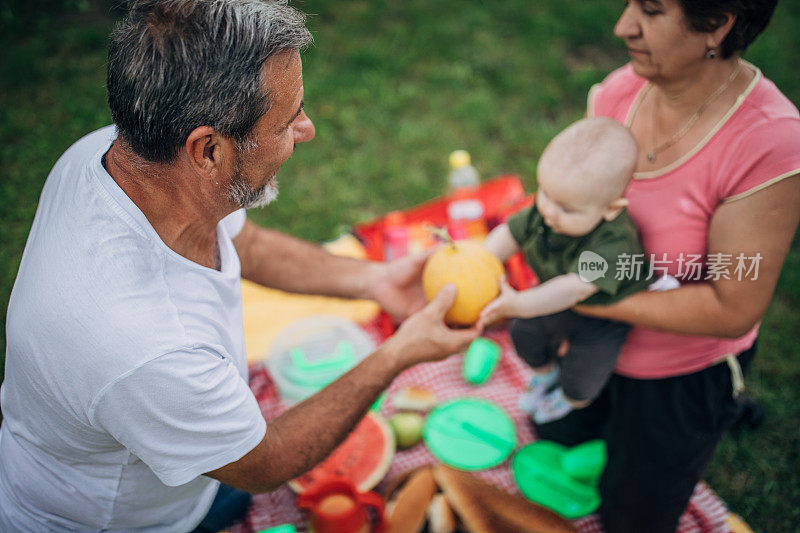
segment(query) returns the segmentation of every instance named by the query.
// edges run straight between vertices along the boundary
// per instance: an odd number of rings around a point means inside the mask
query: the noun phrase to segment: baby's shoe
[[[561,387],[558,387],[553,390],[545,394],[538,403],[533,414],[533,418],[536,424],[543,424],[557,420],[562,418],[572,411],[572,407],[565,397]]]
[[[557,382],[559,375],[559,369],[558,365],[554,365],[550,371],[542,374],[534,373],[529,382],[526,391],[522,393],[519,399],[519,406],[522,411],[530,416],[536,411],[541,400],[549,388]]]

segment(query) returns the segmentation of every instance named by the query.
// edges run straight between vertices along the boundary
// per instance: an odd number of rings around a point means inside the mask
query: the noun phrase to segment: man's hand
[[[468,329],[451,329],[444,323],[444,316],[455,300],[456,288],[453,284],[447,284],[427,306],[403,322],[398,331],[380,347],[393,355],[403,369],[419,363],[440,360],[452,354],[463,351],[481,332],[480,326],[476,325]]]
[[[430,251],[426,253],[409,255],[387,263],[375,263],[375,277],[370,286],[371,298],[377,302],[382,308],[398,319],[405,319],[425,306],[426,300],[422,287],[421,277],[424,265],[430,255]]]
[[[499,278],[500,290],[500,295],[483,309],[480,315],[479,322],[480,328],[500,320],[510,317],[516,317],[519,313],[517,307],[520,293],[508,284],[505,274]]]

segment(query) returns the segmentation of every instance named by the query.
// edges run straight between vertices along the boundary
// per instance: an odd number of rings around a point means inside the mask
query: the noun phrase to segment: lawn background
[[[330,240],[354,223],[431,199],[444,191],[449,151],[466,147],[484,178],[508,172],[520,175],[529,191],[535,189],[535,162],[549,138],[583,114],[587,89],[628,59],[623,45],[612,36],[612,27],[623,6],[618,0],[549,2],[516,0],[488,3],[475,0],[307,1],[293,3],[307,13],[316,44],[304,56],[305,108],[317,127],[317,139],[300,147],[280,171],[280,199],[269,208],[249,213],[256,222],[314,241]],[[110,122],[104,90],[107,35],[120,8],[112,9],[102,0],[14,0],[0,4],[0,253],[1,354],[5,353],[5,310],[44,179],[59,155],[81,136]],[[737,430],[723,440],[708,473],[711,486],[758,531],[796,531],[800,516],[800,362],[795,353],[800,329],[800,244],[796,238],[761,330],[759,353],[747,380],[751,395],[760,401],[768,416],[758,431]],[[800,35],[800,2],[782,0],[769,29],[746,54],[796,105],[800,104]]]

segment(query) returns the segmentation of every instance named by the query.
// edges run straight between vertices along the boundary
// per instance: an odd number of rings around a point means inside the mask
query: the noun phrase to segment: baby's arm
[[[503,223],[495,227],[486,238],[484,242],[484,247],[494,255],[502,262],[506,261],[514,254],[519,251],[519,247],[510,230],[507,224]]]
[[[571,308],[596,293],[598,289],[594,284],[583,281],[577,274],[571,273],[558,276],[530,289],[518,292],[509,285],[504,277],[500,280],[501,292],[498,298],[488,304],[481,313],[480,321],[483,326],[500,319],[509,317],[528,318],[553,314]]]

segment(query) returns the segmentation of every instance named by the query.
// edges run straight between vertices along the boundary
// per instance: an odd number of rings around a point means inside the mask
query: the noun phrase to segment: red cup
[[[379,495],[373,492],[360,493],[347,479],[333,479],[320,482],[316,487],[298,497],[297,506],[308,511],[310,515],[310,530],[314,533],[359,533],[371,531],[379,533],[385,530],[387,525],[384,513],[384,501]],[[370,506],[374,509],[377,515],[379,523],[371,529],[367,510]]]

